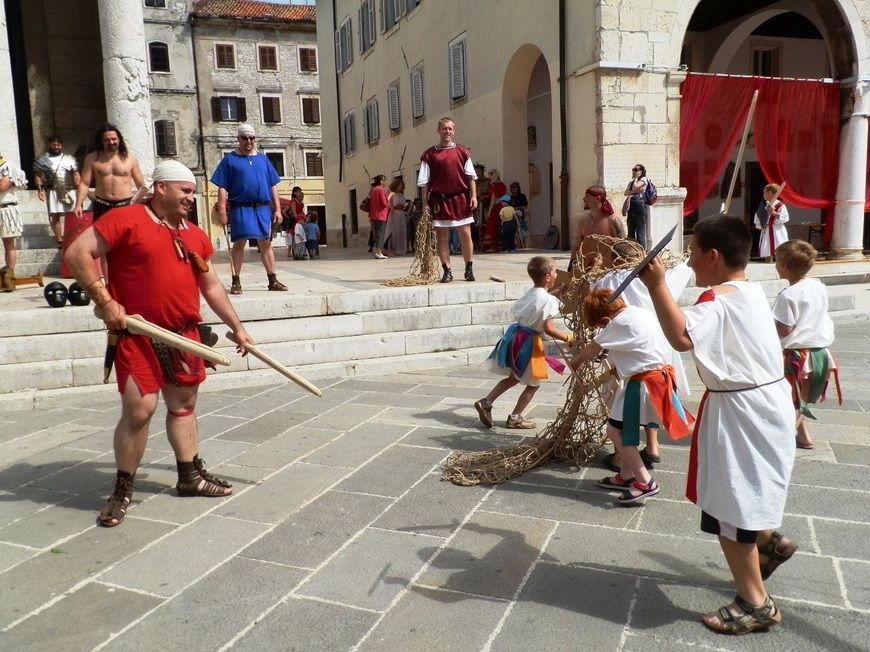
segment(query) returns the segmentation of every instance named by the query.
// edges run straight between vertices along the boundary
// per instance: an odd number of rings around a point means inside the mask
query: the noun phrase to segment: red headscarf
[[[608,201],[604,192],[596,190],[591,187],[586,189],[585,195],[589,195],[598,199],[601,201],[601,207],[602,213],[609,216],[614,214],[614,210],[610,202]]]

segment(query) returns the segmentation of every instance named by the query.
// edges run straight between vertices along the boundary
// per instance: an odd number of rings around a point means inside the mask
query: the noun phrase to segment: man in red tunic
[[[462,253],[465,263],[465,281],[474,281],[473,266],[473,245],[470,226],[474,222],[473,213],[477,206],[476,185],[476,174],[469,150],[453,142],[455,131],[455,122],[446,116],[438,121],[439,143],[427,149],[422,155],[417,185],[424,188],[423,197],[424,205],[428,205],[432,215],[432,223],[436,233],[439,257],[443,268],[442,283],[452,282],[453,278],[450,262],[449,239],[450,228],[456,228],[459,235]]]
[[[146,447],[150,420],[157,406],[160,391],[167,406],[166,431],[177,460],[178,474],[177,492],[181,496],[226,496],[232,493],[231,484],[207,472],[198,454],[198,436],[195,409],[199,384],[206,378],[203,359],[172,349],[162,349],[146,337],[125,332],[127,314],[135,315],[199,342],[198,325],[201,321],[200,295],[243,344],[253,342],[237,316],[222,285],[208,261],[214,252],[208,237],[202,230],[184,219],[194,204],[195,180],[191,171],[176,161],[164,161],[154,169],[153,197],[147,203],[114,209],[81,234],[67,250],[66,261],[77,280],[96,304],[96,311],[110,330],[119,331],[116,356],[116,375],[122,403],[120,419],[113,434],[117,473],[114,491],[99,516],[99,524],[111,528],[123,521],[133,493],[133,480]],[[109,291],[99,278],[92,260],[105,255],[109,261]]]

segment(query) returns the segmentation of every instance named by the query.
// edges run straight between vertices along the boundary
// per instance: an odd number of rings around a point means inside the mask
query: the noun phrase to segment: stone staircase
[[[382,287],[343,292],[291,294],[253,293],[232,298],[234,305],[260,349],[310,380],[434,368],[446,365],[476,364],[482,362],[511,320],[511,305],[529,286],[527,280],[502,283],[483,282],[397,288]],[[94,318],[90,307],[49,308],[45,304],[5,311],[0,346],[0,412],[61,404],[72,395],[88,395],[97,400],[111,400],[116,391],[114,381],[102,385],[105,339],[100,322]],[[203,315],[221,337],[218,346],[233,363],[212,373],[205,387],[212,390],[280,382],[282,378],[253,356],[240,358],[224,335],[227,330],[208,307],[203,305]],[[749,277],[762,285],[771,301],[784,286],[772,266],[750,265]],[[855,294],[831,293],[830,311],[855,311]],[[679,300],[684,305],[693,303],[700,290],[690,286]],[[822,280],[855,282],[854,278],[835,270]]]
[[[30,276],[41,272],[46,276],[59,276],[61,257],[60,251],[56,248],[54,236],[50,229],[45,204],[39,201],[36,191],[16,191],[19,201],[18,208],[22,218],[23,226],[22,237],[18,239],[18,260],[16,266],[16,275],[21,276]]]

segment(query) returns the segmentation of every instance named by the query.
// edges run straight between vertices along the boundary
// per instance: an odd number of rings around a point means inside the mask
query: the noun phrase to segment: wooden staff
[[[236,276],[236,274],[232,258],[232,245],[231,245],[228,233],[227,226],[223,224],[223,233],[224,233],[228,248],[230,271],[231,269],[231,276]]]
[[[752,120],[759,91],[756,89],[753,94],[746,120],[740,146],[730,182],[728,193],[722,209],[722,214],[728,214],[736,181],[742,162],[745,147]]]
[[[319,397],[323,396],[321,390],[311,383],[293,372],[270,356],[262,352],[254,344],[246,343],[241,347],[259,359],[270,367],[283,375],[301,387]],[[238,346],[239,342],[233,333],[228,331],[225,336],[231,341]]]
[[[126,329],[133,333],[147,336],[170,347],[187,352],[213,363],[229,366],[231,362],[227,356],[201,343],[182,336],[154,324],[137,315],[126,315]]]

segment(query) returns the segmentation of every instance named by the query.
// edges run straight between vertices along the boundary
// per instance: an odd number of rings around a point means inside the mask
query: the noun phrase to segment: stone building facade
[[[532,241],[540,245],[553,225],[559,230],[563,248],[571,241],[586,186],[603,183],[618,208],[633,164],[642,161],[658,187],[659,201],[651,210],[652,241],[681,221],[685,190],[679,186],[680,85],[689,66],[693,71],[782,76],[830,77],[841,82],[844,97],[840,176],[831,249],[836,257],[861,257],[867,145],[866,83],[870,80],[869,32],[870,4],[867,0],[735,0],[725,5],[717,0],[662,0],[654,6],[634,0],[613,0],[592,2],[500,0],[409,0],[402,2],[367,0],[338,0],[318,6],[318,38],[321,56],[323,104],[332,108],[323,125],[329,229],[342,230],[352,242],[362,242],[367,234],[366,216],[356,209],[374,174],[415,176],[421,151],[436,141],[436,120],[448,114],[457,121],[457,141],[471,148],[473,158],[499,170],[504,181],[518,180],[529,195]],[[776,51],[777,69],[754,70],[755,52]],[[784,31],[773,34],[763,28],[781,19]],[[794,27],[800,22],[811,24],[820,38]]]
[[[202,127],[204,165],[210,175],[224,154],[236,148],[237,127],[242,122],[252,123],[257,133],[258,149],[269,157],[282,179],[279,189],[281,196],[289,198],[292,186],[300,186],[305,193],[305,205],[325,219],[322,159],[321,117],[315,13],[314,6],[269,5],[255,2],[229,2],[225,0],[201,0],[195,4],[191,15]],[[216,201],[217,189],[207,182],[204,191],[209,207]]]
[[[234,147],[238,116],[214,120],[210,101],[222,92],[247,99],[247,121],[257,126],[262,147],[283,163],[281,194],[288,197],[293,184],[303,186],[309,203],[324,216],[316,23],[315,7],[240,0],[10,0],[0,3],[0,152],[27,170],[42,152],[48,135],[59,132],[69,153],[91,147],[95,126],[107,120],[117,125],[148,177],[155,163],[167,157],[179,160],[194,170],[199,183],[198,214],[200,225],[217,235],[220,231],[208,217],[216,194],[207,181],[223,152]],[[238,56],[235,70],[213,70],[216,41],[235,45]],[[274,48],[276,70],[263,70],[258,57],[263,45]],[[272,113],[263,119],[263,97],[273,97]]]

